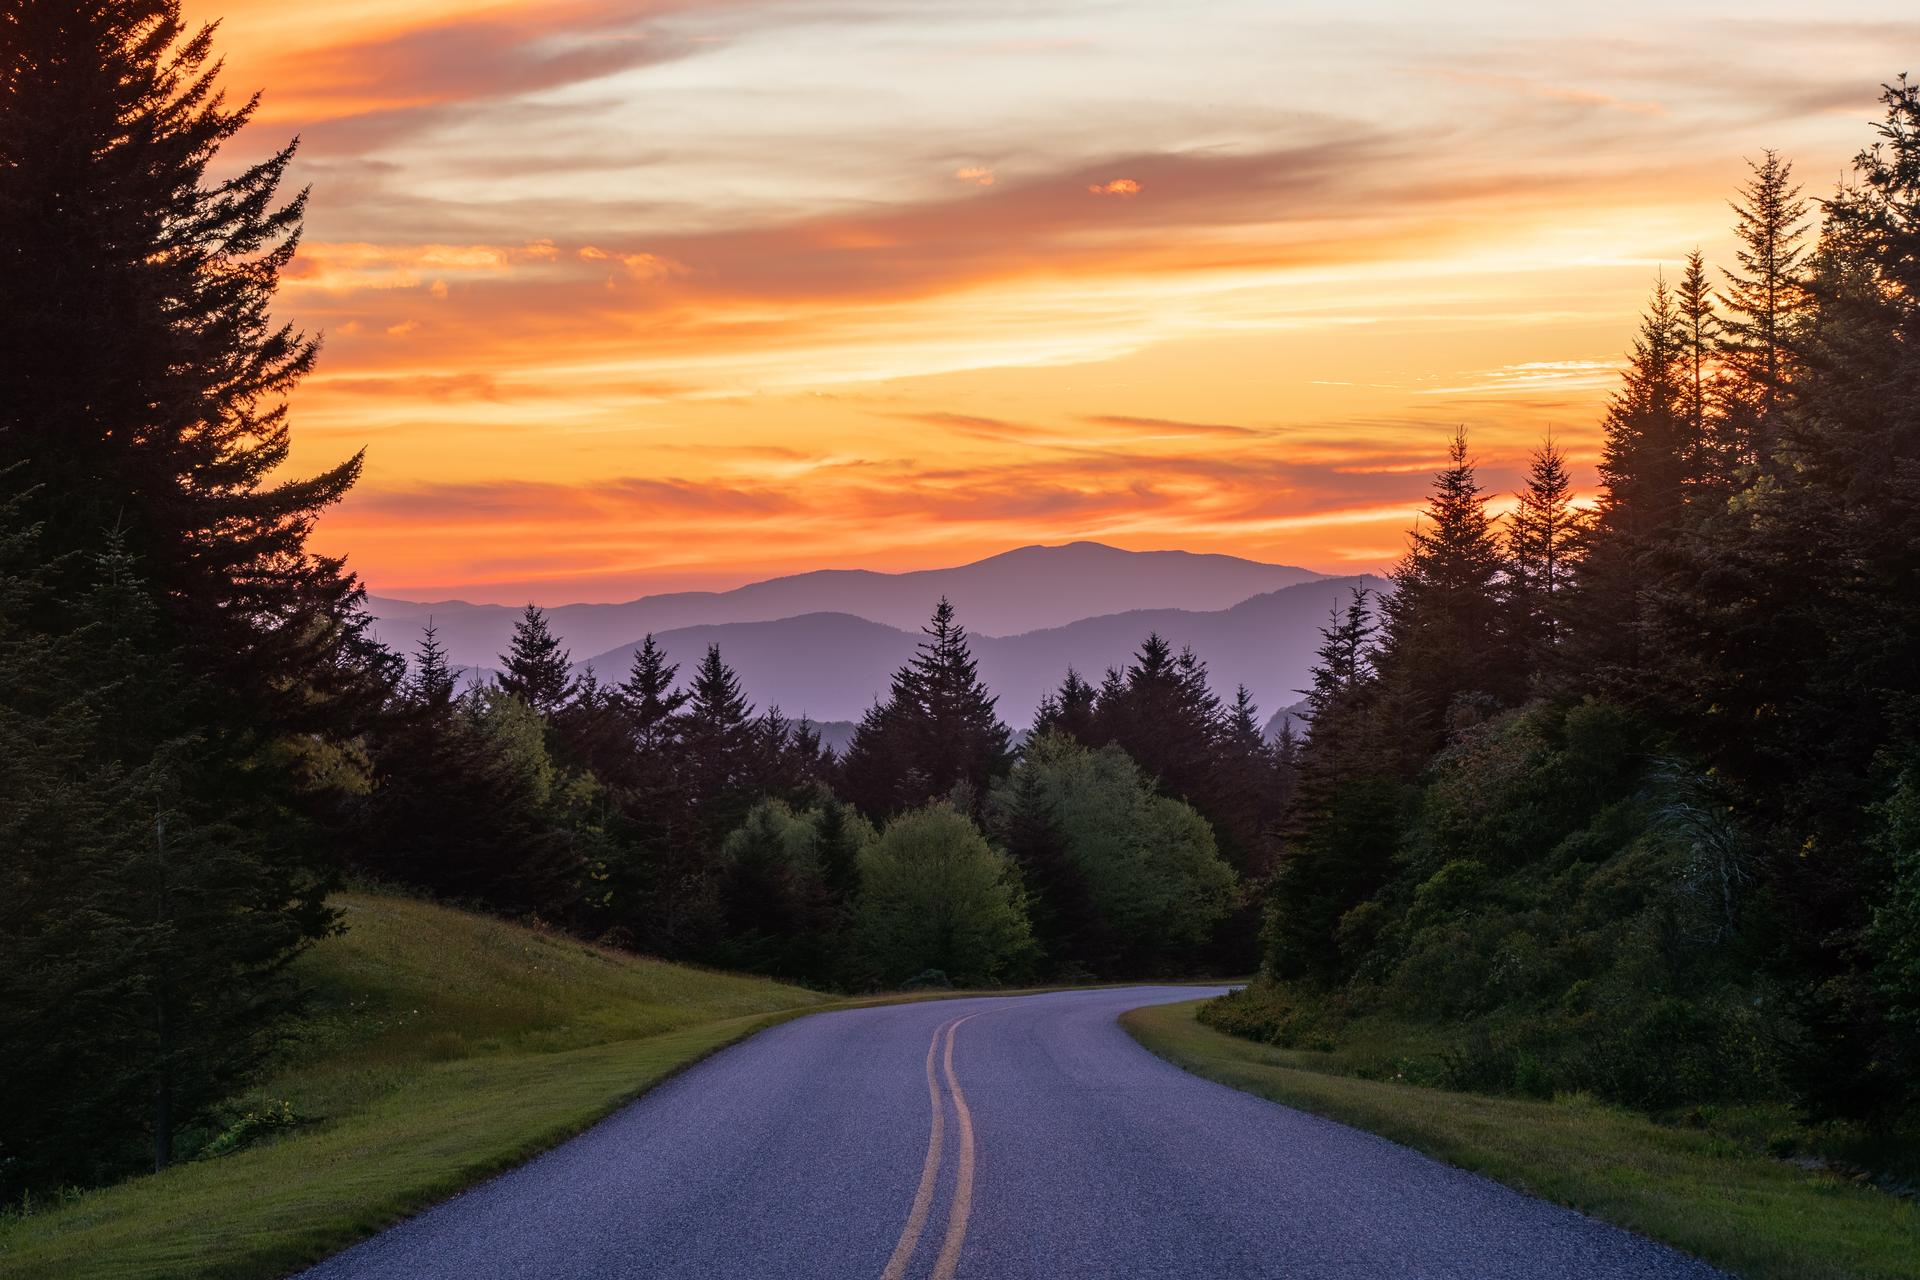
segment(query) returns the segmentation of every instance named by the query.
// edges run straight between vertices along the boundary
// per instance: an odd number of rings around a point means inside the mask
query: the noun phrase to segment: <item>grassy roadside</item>
[[[1148,1049],[1189,1071],[1242,1090],[1386,1136],[1454,1164],[1672,1245],[1752,1280],[1911,1280],[1920,1275],[1920,1206],[1841,1178],[1739,1150],[1711,1135],[1660,1126],[1642,1117],[1579,1098],[1544,1102],[1452,1092],[1332,1073],[1325,1054],[1272,1047],[1217,1032],[1195,1021],[1198,1002],[1136,1009],[1121,1020],[1131,1034]]]
[[[241,1104],[248,1111],[293,1114],[297,1123],[255,1146],[86,1194],[54,1207],[0,1221],[0,1273],[10,1277],[271,1277],[297,1269],[572,1135],[679,1069],[767,1025],[835,1003],[827,997],[783,984],[640,959],[429,903],[352,893],[336,901],[347,913],[348,933],[320,944],[299,962],[300,975],[317,996],[278,1070]]]

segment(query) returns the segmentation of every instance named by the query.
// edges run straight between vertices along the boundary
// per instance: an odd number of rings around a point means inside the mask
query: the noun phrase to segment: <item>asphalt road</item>
[[[1115,1023],[1124,1009],[1210,994],[1190,987],[1137,987],[1016,997],[951,1000],[820,1014],[777,1026],[688,1070],[573,1141],[351,1249],[305,1274],[313,1280],[768,1277],[784,1280],[1117,1277],[1287,1277],[1295,1280],[1699,1278],[1721,1274],[1661,1246],[1428,1159],[1399,1145],[1193,1077],[1141,1050]]]

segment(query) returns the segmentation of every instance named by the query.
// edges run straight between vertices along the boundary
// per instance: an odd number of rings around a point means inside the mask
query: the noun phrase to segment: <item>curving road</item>
[[[1385,1140],[1196,1078],[1146,1053],[1115,1023],[1124,1009],[1211,994],[1189,986],[1133,988],[943,1001],[813,1015],[766,1031],[676,1077],[575,1140],[351,1249],[305,1274],[313,1280],[712,1278],[770,1276],[785,1280],[1114,1277],[1285,1277],[1294,1280],[1705,1278],[1721,1273],[1648,1241],[1438,1163]]]

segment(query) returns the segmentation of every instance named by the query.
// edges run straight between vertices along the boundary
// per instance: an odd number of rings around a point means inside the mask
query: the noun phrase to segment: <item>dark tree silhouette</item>
[[[558,638],[551,633],[543,611],[529,602],[515,627],[508,652],[499,656],[503,667],[498,680],[501,688],[544,716],[553,716],[573,695],[577,687],[570,675],[571,657]]]
[[[875,819],[949,795],[964,784],[976,799],[984,795],[988,782],[1006,772],[1011,762],[1011,734],[997,716],[996,701],[979,678],[966,633],[944,596],[937,606],[915,657],[895,674],[887,701],[873,706],[855,732],[840,773],[851,800]]]

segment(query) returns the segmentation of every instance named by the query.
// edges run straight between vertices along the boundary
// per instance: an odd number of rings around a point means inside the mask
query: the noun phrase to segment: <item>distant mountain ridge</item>
[[[1208,665],[1214,690],[1224,701],[1243,682],[1263,709],[1273,713],[1295,706],[1306,683],[1328,614],[1360,586],[1377,591],[1388,585],[1375,576],[1318,578],[1257,595],[1220,610],[1143,609],[1107,614],[1009,636],[974,634],[971,641],[983,680],[999,699],[1001,718],[1017,729],[1026,728],[1041,697],[1057,687],[1070,664],[1096,685],[1108,666],[1124,667],[1147,634],[1156,631],[1176,647],[1191,646]],[[823,721],[856,721],[876,699],[885,696],[892,672],[913,655],[921,633],[841,612],[817,612],[779,620],[701,625],[654,632],[656,640],[681,667],[683,681],[708,644],[718,644],[756,706],[780,705],[787,715]],[[637,638],[582,662],[615,679],[629,667]]]
[[[1222,610],[1258,595],[1324,578],[1312,570],[1221,555],[1170,551],[1134,552],[1083,540],[1059,546],[1029,545],[961,566],[899,573],[831,569],[775,578],[722,592],[681,592],[649,596],[625,603],[560,605],[546,610],[550,625],[576,656],[601,653],[637,641],[647,633],[727,624],[768,622],[818,613],[843,614],[914,634],[943,594],[951,599],[968,630],[982,636],[1012,636],[1133,609]],[[373,595],[368,602],[377,638],[403,652],[411,652],[430,618],[451,662],[460,667],[493,667],[507,643],[520,608],[458,601],[421,602]]]

